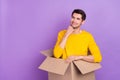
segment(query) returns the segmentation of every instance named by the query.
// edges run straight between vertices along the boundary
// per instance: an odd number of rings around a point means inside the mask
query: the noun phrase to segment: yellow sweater
[[[57,42],[56,43],[54,47],[54,57],[58,58],[62,57],[62,59],[65,59],[70,56],[78,56],[82,55],[83,56],[87,56],[88,54],[88,49],[90,50],[91,54],[94,58],[94,62],[101,62],[102,58],[100,51],[97,45],[94,40],[93,36],[88,32],[84,30],[80,33],[76,34],[71,34],[68,38],[66,42],[65,48],[64,49],[59,46],[59,44],[61,41],[63,37],[66,32],[66,30],[61,30],[58,34]]]

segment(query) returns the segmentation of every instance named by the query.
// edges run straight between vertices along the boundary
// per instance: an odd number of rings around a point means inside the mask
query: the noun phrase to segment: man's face
[[[73,13],[71,20],[71,26],[75,28],[79,28],[84,22],[82,19],[82,15],[77,13]]]

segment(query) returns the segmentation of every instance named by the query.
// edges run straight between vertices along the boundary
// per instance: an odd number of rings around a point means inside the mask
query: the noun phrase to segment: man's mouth
[[[77,25],[77,23],[72,23],[72,25]]]

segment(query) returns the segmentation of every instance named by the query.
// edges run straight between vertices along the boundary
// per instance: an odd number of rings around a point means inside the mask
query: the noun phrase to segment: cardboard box
[[[51,80],[95,80],[95,76],[94,71],[102,67],[101,66],[99,63],[91,63],[84,61],[80,60],[71,62],[72,63],[66,63],[65,60],[61,59],[54,58],[53,55],[53,49],[48,49],[50,50],[41,51],[41,53],[45,55],[46,57],[47,55],[47,57],[39,67],[39,69],[41,69],[48,72],[48,79]]]

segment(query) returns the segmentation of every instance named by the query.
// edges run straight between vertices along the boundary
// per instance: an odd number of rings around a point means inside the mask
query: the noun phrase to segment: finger
[[[72,61],[70,59],[66,59],[66,63],[70,63]]]
[[[69,63],[69,61],[67,60],[64,61],[67,63]]]

